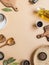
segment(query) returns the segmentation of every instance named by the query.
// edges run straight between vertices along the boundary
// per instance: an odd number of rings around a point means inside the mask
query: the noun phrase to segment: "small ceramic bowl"
[[[5,27],[5,26],[7,22],[7,20],[4,14],[0,13],[0,30]]]
[[[41,27],[43,26],[43,22],[40,20],[39,19],[36,23],[36,27],[40,28]]]

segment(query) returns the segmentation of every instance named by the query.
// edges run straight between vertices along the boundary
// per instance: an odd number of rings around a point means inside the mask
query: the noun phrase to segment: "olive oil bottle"
[[[49,10],[45,10],[44,8],[39,8],[35,11],[33,12],[35,13],[41,18],[47,21],[49,21]]]

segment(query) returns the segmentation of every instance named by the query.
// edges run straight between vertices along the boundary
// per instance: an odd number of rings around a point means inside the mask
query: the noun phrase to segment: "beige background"
[[[36,9],[38,7],[42,7],[48,9],[49,9],[49,0],[39,0],[35,5],[31,5],[28,1],[29,0],[17,0],[16,4],[19,10],[18,12],[13,12],[15,11],[9,12],[8,13],[1,10],[1,9],[5,7],[6,6],[3,6],[0,2],[0,13],[3,13],[7,18],[7,24],[5,28],[1,30],[0,29],[0,33],[4,34],[8,40],[9,37],[14,37],[14,38],[16,42],[16,44],[15,45],[10,47],[8,46],[6,46],[0,49],[0,51],[4,52],[5,56],[5,60],[6,59],[10,57],[13,57],[17,59],[18,62],[21,62],[21,60],[28,59],[30,60],[30,57],[35,48],[39,46],[39,45],[48,44],[49,44],[49,42],[47,42],[46,38],[37,39],[36,36],[37,34],[42,33],[43,33],[43,29],[41,28],[39,28],[35,30],[32,28],[32,24],[37,21],[40,20],[42,19],[40,19],[34,15],[33,14],[34,9]],[[47,23],[43,21],[44,25],[45,25],[49,24],[49,23]],[[0,65],[2,65],[2,61],[0,61]]]

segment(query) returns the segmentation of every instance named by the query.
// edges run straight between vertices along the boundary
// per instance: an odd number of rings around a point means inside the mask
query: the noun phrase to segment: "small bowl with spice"
[[[34,29],[41,28],[43,26],[43,22],[39,20],[37,21],[35,21],[37,22],[32,25]]]

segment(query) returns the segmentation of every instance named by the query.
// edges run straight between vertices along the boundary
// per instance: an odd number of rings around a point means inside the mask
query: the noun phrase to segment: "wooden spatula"
[[[43,37],[46,37],[48,42],[49,40],[49,25],[47,25],[43,27],[44,31],[44,33],[42,34],[37,35],[36,37],[39,39]]]

